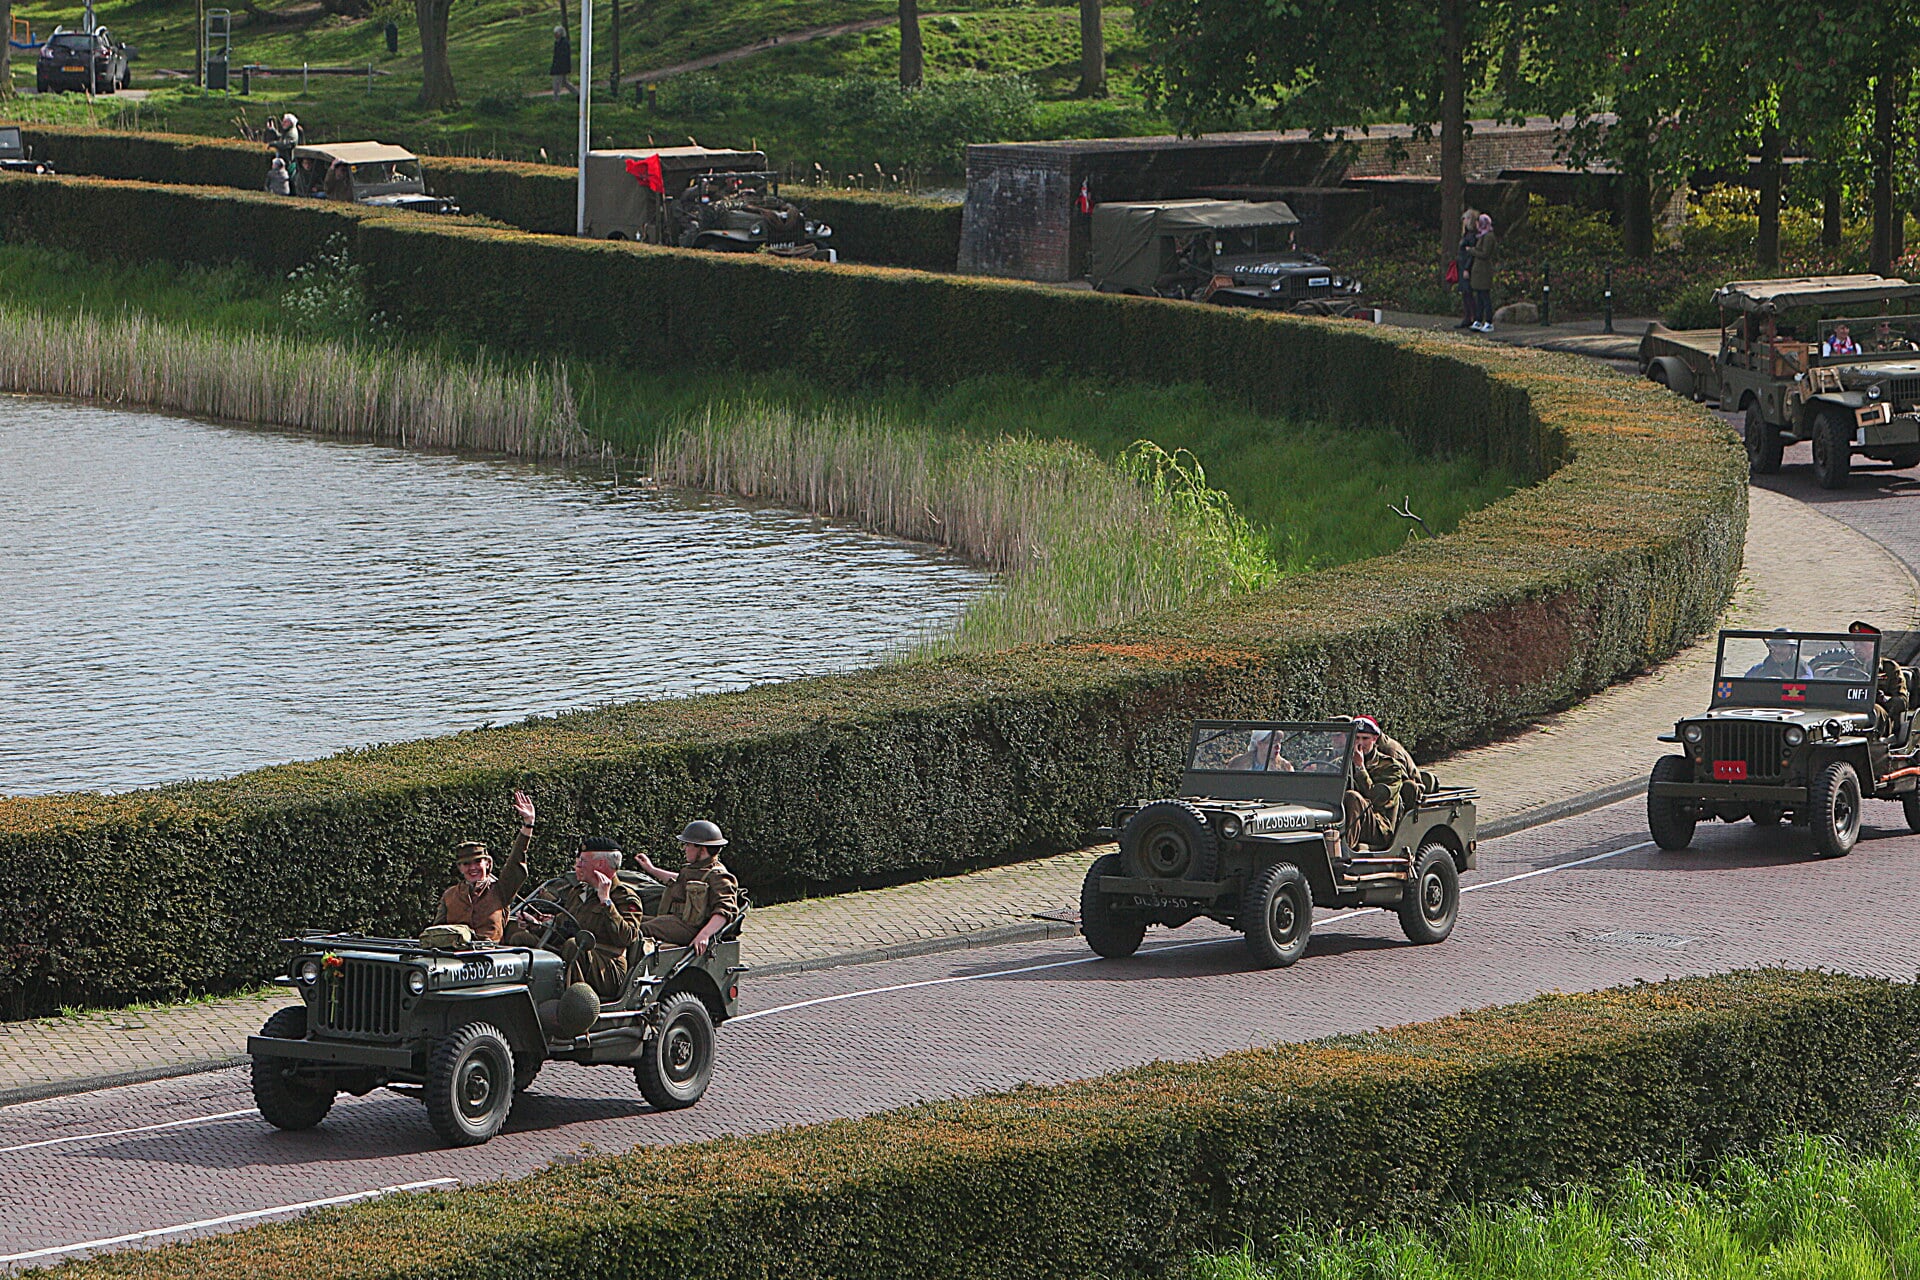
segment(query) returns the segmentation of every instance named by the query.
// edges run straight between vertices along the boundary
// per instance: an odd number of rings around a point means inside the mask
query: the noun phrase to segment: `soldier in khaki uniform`
[[[527,878],[526,856],[535,822],[535,808],[528,794],[515,790],[512,803],[519,824],[507,863],[497,872],[485,845],[477,841],[464,841],[455,848],[455,867],[461,881],[444,891],[433,925],[459,924],[469,926],[476,941],[501,942],[504,937],[508,906]]]
[[[637,869],[668,887],[661,901],[661,914],[643,919],[640,932],[673,946],[691,945],[696,953],[704,956],[713,936],[739,915],[739,886],[734,876],[719,860],[719,850],[728,843],[717,824],[702,819],[689,823],[679,838],[686,864],[677,874],[655,866],[644,852],[637,854]]]
[[[574,867],[574,880],[556,900],[579,926],[575,935],[562,944],[548,943],[548,947],[568,960],[568,982],[588,982],[603,999],[619,997],[628,971],[627,950],[638,935],[645,908],[637,892],[618,878],[622,855],[615,841],[598,837],[584,839]],[[548,919],[529,910],[506,939],[511,945],[536,946]]]
[[[1402,785],[1418,774],[1409,772],[1400,757],[1412,758],[1395,742],[1398,751],[1384,748],[1385,739],[1377,722],[1368,716],[1355,717],[1354,758],[1350,789],[1344,794],[1348,842],[1355,848],[1379,848],[1389,845],[1403,808]]]

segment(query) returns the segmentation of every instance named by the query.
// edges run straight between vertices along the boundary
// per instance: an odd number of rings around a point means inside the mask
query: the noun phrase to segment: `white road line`
[[[72,1244],[52,1247],[0,1256],[0,1264],[14,1263],[131,1243],[198,1230],[220,1227],[268,1217],[382,1197],[390,1194],[414,1191],[455,1184],[454,1178],[436,1178],[287,1205],[278,1206]]]
[[[256,1108],[249,1108],[211,1115],[151,1124],[108,1132],[72,1135],[0,1148],[0,1155],[15,1153],[71,1143],[171,1129],[259,1114]]]

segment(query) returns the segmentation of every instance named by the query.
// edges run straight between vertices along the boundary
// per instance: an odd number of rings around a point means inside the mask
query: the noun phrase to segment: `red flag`
[[[661,162],[657,153],[637,159],[630,158],[625,161],[626,171],[656,194],[664,194],[664,181]]]
[[[1093,206],[1088,179],[1084,179],[1078,196],[1078,211],[1082,214],[1090,214]]]

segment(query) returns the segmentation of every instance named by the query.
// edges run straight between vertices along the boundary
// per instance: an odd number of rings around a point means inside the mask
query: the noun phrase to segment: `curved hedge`
[[[576,714],[127,795],[0,800],[0,999],[10,1014],[232,987],[259,978],[281,933],[308,923],[410,932],[440,886],[452,843],[498,825],[507,788],[527,786],[550,818],[534,857],[555,864],[560,842],[595,829],[655,840],[695,812],[715,816],[736,836],[731,861],[763,901],[784,894],[915,877],[1071,848],[1116,798],[1170,786],[1190,717],[1221,715],[1314,716],[1371,710],[1423,753],[1486,739],[1648,667],[1712,624],[1735,582],[1745,526],[1745,458],[1732,434],[1701,410],[1578,358],[1353,325],[966,279],[580,242],[193,190],[84,180],[0,180],[0,224],[14,237],[141,256],[219,258],[242,245],[277,264],[301,238],[348,232],[384,311],[415,330],[449,329],[522,350],[659,367],[787,367],[839,382],[1067,369],[1084,376],[1208,382],[1261,408],[1404,433],[1422,449],[1477,456],[1542,479],[1531,487],[1391,556],[1285,581],[1257,594],[1041,646]],[[122,911],[128,885],[139,886],[140,911]]]
[[[1178,1273],[1188,1254],[1296,1225],[1429,1220],[1448,1205],[1509,1199],[1564,1181],[1597,1179],[1631,1162],[1710,1162],[1792,1131],[1881,1139],[1909,1098],[1920,989],[1829,974],[1757,971],[1556,997],[1368,1034],[1240,1052],[1201,1062],[1151,1065],[1065,1086],[1022,1089],[750,1137],[592,1157],[517,1180],[391,1199],[176,1246],[71,1263],[49,1274],[61,1279],[248,1280],[257,1276],[381,1280],[591,1275],[601,1280],[757,1280],[763,1276],[893,1280],[1148,1278]]]

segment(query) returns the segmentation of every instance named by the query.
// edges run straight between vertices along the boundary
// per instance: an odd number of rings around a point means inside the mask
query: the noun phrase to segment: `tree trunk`
[[[611,0],[611,54],[610,91],[617,104],[620,95],[621,73],[621,39],[620,35],[621,19],[621,9],[620,0]]]
[[[571,30],[566,0],[559,0],[560,24],[567,39],[571,42]]]
[[[1892,260],[1893,178],[1894,86],[1890,68],[1883,68],[1875,82],[1870,160],[1872,168],[1872,230],[1870,246],[1870,271],[1879,274],[1890,274]]]
[[[1465,0],[1443,0],[1441,7],[1442,33],[1442,84],[1440,134],[1440,213],[1443,256],[1451,256],[1461,234],[1461,218],[1464,207],[1464,147],[1466,80],[1465,61]]]
[[[1780,259],[1780,228],[1782,161],[1782,139],[1777,125],[1769,124],[1762,128],[1759,162],[1758,227],[1756,257],[1761,266],[1776,267]]]
[[[903,87],[912,88],[921,86],[924,76],[924,63],[922,41],[916,0],[899,0],[900,52],[900,82]]]
[[[447,29],[449,12],[453,0],[415,0],[416,17],[420,35],[423,80],[419,103],[425,109],[448,109],[459,105],[447,55]]]
[[[1830,174],[1826,180],[1822,196],[1822,224],[1821,243],[1825,248],[1836,249],[1841,246],[1843,235],[1842,187],[1838,174]]]
[[[11,61],[11,47],[10,43],[12,10],[12,0],[0,0],[0,31],[7,33],[8,41],[0,41],[0,98],[9,99],[15,96],[15,91]]]
[[[1080,0],[1081,64],[1080,97],[1105,97],[1107,92],[1102,7],[1101,0]]]

